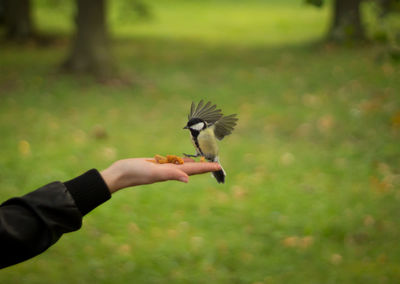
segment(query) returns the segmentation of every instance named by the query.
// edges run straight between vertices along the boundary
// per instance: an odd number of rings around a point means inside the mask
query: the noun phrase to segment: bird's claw
[[[195,158],[199,156],[200,155],[192,155],[184,153],[182,154],[186,157]]]

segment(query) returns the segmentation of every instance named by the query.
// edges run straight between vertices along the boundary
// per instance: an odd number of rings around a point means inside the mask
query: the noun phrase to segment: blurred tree
[[[333,0],[333,10],[331,26],[330,27],[327,38],[328,40],[338,42],[359,41],[363,41],[366,39],[365,35],[365,31],[362,20],[360,5],[363,0]],[[325,0],[306,0],[306,2],[315,6],[320,7],[324,5]]]
[[[380,17],[384,17],[394,12],[395,13],[399,13],[400,11],[400,1],[398,0],[375,0],[378,2],[380,10]]]
[[[336,42],[346,42],[365,41],[367,38],[365,28],[362,17],[361,4],[364,2],[374,3],[376,7],[375,12],[379,18],[383,19],[387,16],[400,11],[400,0],[333,0],[333,7],[332,20],[327,39]],[[306,3],[319,7],[323,6],[326,1],[324,0],[305,0]]]
[[[362,0],[335,0],[333,4],[333,17],[330,29],[328,35],[328,39],[334,41],[338,42],[347,41],[363,41],[366,39],[365,32],[362,20],[362,16],[361,12],[360,7]]]
[[[76,73],[90,73],[105,78],[109,76],[115,71],[114,64],[110,49],[109,39],[106,22],[106,0],[76,0],[77,12],[75,20],[76,26],[76,30],[70,53],[62,65],[63,69],[69,72]]]
[[[35,35],[35,30],[34,25],[31,14],[31,0],[0,0],[0,6],[2,13],[2,17],[1,21],[5,28],[5,35],[7,39],[12,40],[21,41],[25,41],[34,37]]]

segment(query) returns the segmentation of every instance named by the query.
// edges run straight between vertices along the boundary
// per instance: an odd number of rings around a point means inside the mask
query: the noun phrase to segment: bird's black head
[[[184,128],[184,129],[188,129],[192,132],[199,132],[204,129],[207,128],[207,123],[203,120],[199,118],[193,118],[189,120],[187,124]]]

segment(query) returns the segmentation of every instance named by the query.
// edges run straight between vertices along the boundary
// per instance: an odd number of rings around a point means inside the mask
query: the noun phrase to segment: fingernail
[[[188,182],[188,177],[181,177],[180,176],[179,181],[186,183]]]

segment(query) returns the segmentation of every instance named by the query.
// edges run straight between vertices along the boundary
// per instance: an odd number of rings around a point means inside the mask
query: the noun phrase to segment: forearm
[[[77,178],[64,183],[56,182],[47,185],[22,197],[13,198],[0,205],[0,268],[18,263],[39,254],[52,245],[65,233],[77,230],[81,227],[82,221],[82,217],[100,204],[110,198],[110,194],[98,171],[92,170]]]
[[[23,261],[41,253],[58,240],[62,234],[68,232],[76,230],[81,227],[82,216],[80,212],[74,204],[74,201],[64,185],[60,182],[56,182],[43,187],[22,197],[13,198],[7,201],[0,206],[0,252],[1,250],[0,265],[1,268]]]

